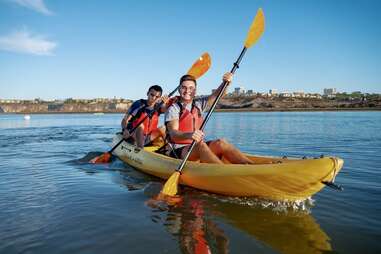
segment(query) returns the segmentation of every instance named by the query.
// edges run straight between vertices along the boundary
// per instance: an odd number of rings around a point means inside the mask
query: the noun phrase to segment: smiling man
[[[143,99],[138,100],[133,103],[125,115],[121,123],[123,131],[123,135],[125,139],[132,137],[138,147],[143,147],[147,145],[157,138],[165,136],[165,127],[163,126],[158,129],[159,115],[167,110],[165,103],[164,103],[159,110],[155,110],[157,104],[163,100],[167,103],[167,96],[161,97],[162,93],[162,89],[159,85],[154,85],[149,88],[147,94],[147,100]],[[134,127],[138,126],[134,133],[130,133]],[[147,117],[142,124],[138,125],[145,117]]]
[[[195,98],[196,95],[197,83],[194,77],[190,75],[185,75],[181,77],[179,90],[180,96],[176,103],[172,104],[168,109],[165,115],[165,120],[167,131],[167,137],[174,150],[171,150],[170,156],[180,158],[184,158],[188,151],[193,140],[197,142],[195,147],[190,155],[189,160],[212,163],[223,163],[222,158],[223,158],[231,163],[250,164],[253,162],[236,148],[223,139],[219,139],[206,142],[204,140],[204,132],[200,130],[203,120],[202,114],[208,106],[210,106],[223,88],[222,84],[209,96]],[[231,82],[233,74],[227,72],[223,77],[223,81]]]

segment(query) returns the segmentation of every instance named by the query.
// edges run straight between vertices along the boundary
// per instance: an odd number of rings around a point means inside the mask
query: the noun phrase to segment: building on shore
[[[235,90],[234,91],[233,94],[237,96],[245,94],[246,92],[244,87],[237,87],[233,89]]]
[[[269,95],[272,96],[276,96],[278,93],[276,89],[269,89]]]
[[[282,92],[278,95],[281,97],[293,97],[293,93],[286,91]]]
[[[247,90],[246,94],[248,95],[246,96],[253,96],[254,95],[254,91],[252,89],[248,89],[250,90]]]
[[[337,92],[336,89],[337,88],[324,88],[323,93],[324,96],[331,98],[331,97],[335,97]]]
[[[295,91],[297,92],[293,92],[293,97],[302,98],[306,97],[305,96],[305,95],[304,91]]]

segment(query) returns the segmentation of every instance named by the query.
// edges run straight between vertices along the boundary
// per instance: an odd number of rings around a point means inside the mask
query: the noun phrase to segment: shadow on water
[[[189,189],[183,194],[181,202],[174,206],[169,206],[157,201],[152,200],[147,201],[147,205],[151,208],[151,220],[156,223],[161,224],[166,228],[166,230],[178,239],[180,249],[184,253],[228,253],[234,251],[230,249],[229,243],[232,233],[231,226],[236,230],[249,236],[272,249],[265,253],[271,253],[275,250],[276,252],[289,254],[296,253],[332,253],[329,236],[323,231],[313,217],[308,212],[291,210],[280,212],[276,210],[256,205],[255,206],[239,204],[235,202],[230,202],[223,198],[219,199],[214,196]],[[249,248],[250,244],[241,246],[239,250],[245,252],[245,248]],[[147,194],[152,196],[152,192]]]
[[[90,152],[81,158],[68,161],[66,163],[71,165],[87,174],[91,175],[99,173],[110,173],[111,179],[112,181],[120,186],[126,187],[130,191],[139,190],[143,189],[146,185],[152,181],[160,181],[159,179],[153,176],[148,175],[137,170],[133,168],[127,164],[123,162],[113,155],[111,158],[110,163],[103,163],[97,164],[89,163],[90,160],[94,158],[103,154],[105,152]]]

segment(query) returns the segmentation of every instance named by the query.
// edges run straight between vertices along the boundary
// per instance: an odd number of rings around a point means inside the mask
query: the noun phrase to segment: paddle
[[[264,15],[261,7],[257,12],[256,16],[249,30],[243,49],[240,54],[237,60],[234,64],[232,69],[230,70],[233,75],[240,63],[247,49],[259,40],[264,31]],[[182,169],[183,169],[192,151],[196,144],[194,140],[191,144],[190,148],[178,168],[171,176],[167,181],[164,186],[162,190],[161,194],[168,196],[173,196],[177,194],[178,188],[178,184]],[[220,98],[221,98],[229,82],[224,81],[223,86],[218,95],[214,101],[201,126],[199,130],[203,130],[213,111]]]
[[[211,65],[211,59],[209,54],[205,52],[202,56],[197,59],[188,71],[187,74],[191,75],[197,79],[207,72]],[[114,145],[112,149],[107,152],[106,152],[99,156],[94,158],[89,161],[91,163],[99,164],[100,163],[106,163],[110,162],[111,157],[112,153],[125,139],[123,138],[115,145]],[[149,117],[151,117],[154,112],[159,110],[164,102],[161,102],[161,103],[155,106],[154,111],[153,111],[148,115],[141,120],[130,132],[130,134],[133,134],[138,127]],[[167,96],[169,97],[173,96],[173,95],[178,89],[180,85],[177,87]]]

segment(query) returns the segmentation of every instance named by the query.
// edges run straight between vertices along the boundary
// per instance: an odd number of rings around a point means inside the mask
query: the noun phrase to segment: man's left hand
[[[226,82],[230,82],[228,83],[232,82],[233,76],[233,74],[229,72],[228,72],[224,74],[223,77],[223,81]]]

